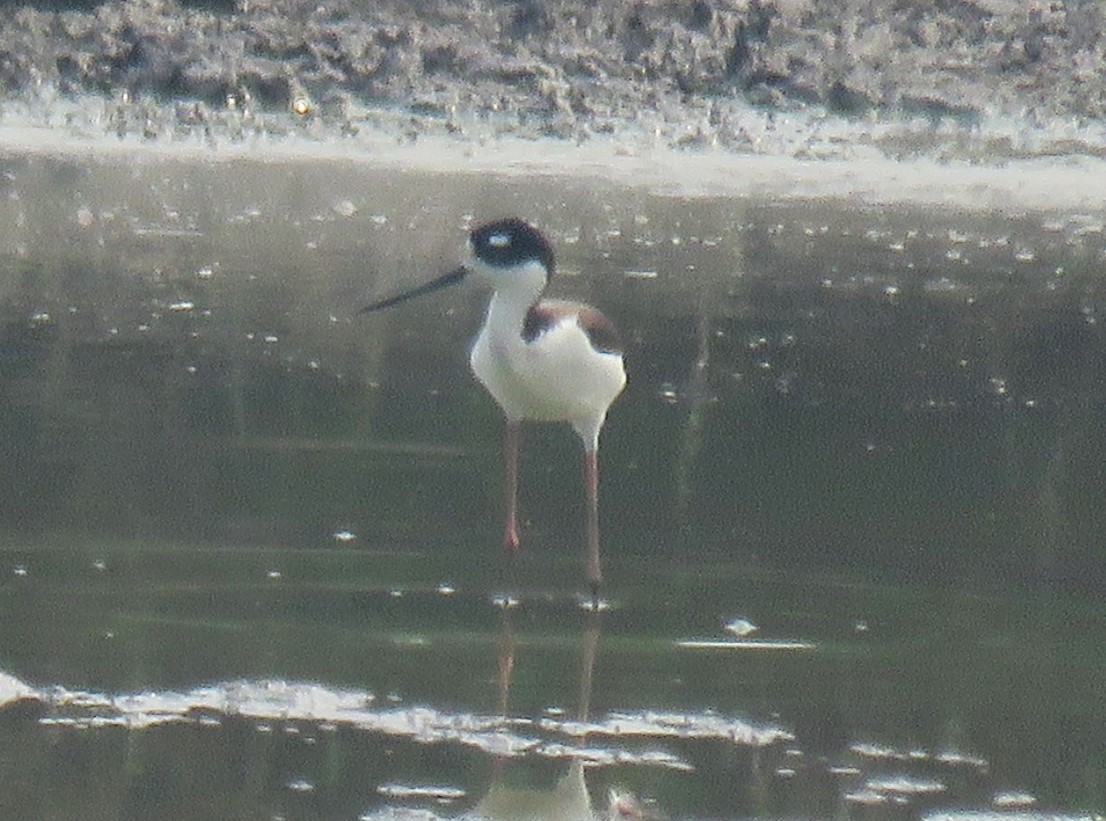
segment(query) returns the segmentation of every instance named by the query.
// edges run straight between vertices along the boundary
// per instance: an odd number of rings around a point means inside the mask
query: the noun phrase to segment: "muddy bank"
[[[1099,82],[1106,60],[1106,11],[1095,3],[1020,3],[1001,0],[892,7],[880,2],[833,3],[825,0],[586,2],[563,0],[472,3],[338,0],[324,4],[282,0],[239,0],[235,3],[138,0],[123,3],[29,4],[0,10],[0,85],[4,90],[4,118],[54,118],[80,133],[136,135],[152,141],[201,136],[237,139],[304,130],[320,138],[353,137],[367,128],[409,141],[432,133],[470,141],[510,136],[550,136],[577,143],[603,137],[683,148],[820,157],[851,157],[858,147],[896,158],[922,156],[983,162],[1053,154],[1103,154],[1106,140],[1097,121],[1106,111],[1106,86]]]

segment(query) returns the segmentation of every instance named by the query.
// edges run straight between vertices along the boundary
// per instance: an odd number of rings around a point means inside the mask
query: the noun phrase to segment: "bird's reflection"
[[[486,794],[465,818],[469,821],[602,821],[606,819],[642,819],[646,818],[633,795],[615,790],[610,791],[603,812],[597,813],[593,808],[586,783],[584,761],[580,758],[573,759],[565,772],[548,788],[523,787],[511,785],[507,776],[512,757],[500,755],[493,761],[491,784]],[[577,718],[581,726],[586,726],[589,716],[592,682],[600,635],[601,613],[591,611],[587,616],[581,638],[581,650]],[[511,627],[510,611],[504,609],[498,656],[498,711],[505,719],[508,715],[510,687],[516,659],[516,645]],[[579,745],[583,748],[587,735],[581,735]]]

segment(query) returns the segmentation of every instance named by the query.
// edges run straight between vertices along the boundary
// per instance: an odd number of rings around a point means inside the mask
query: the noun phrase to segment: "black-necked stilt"
[[[554,250],[545,235],[519,218],[507,218],[482,225],[471,231],[468,243],[469,258],[460,266],[434,281],[363,308],[363,312],[376,311],[457,283],[469,275],[494,288],[484,322],[471,349],[470,364],[475,375],[496,400],[506,416],[505,439],[506,498],[505,547],[513,555],[520,547],[517,519],[517,472],[521,421],[528,420],[569,422],[581,439],[584,447],[584,485],[586,497],[586,576],[594,594],[601,584],[598,512],[598,438],[609,408],[626,383],[621,343],[615,326],[598,310],[582,303],[539,299],[555,269]]]

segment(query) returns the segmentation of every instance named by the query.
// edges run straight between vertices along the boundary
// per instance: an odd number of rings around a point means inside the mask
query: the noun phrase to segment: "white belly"
[[[609,406],[623,389],[626,379],[621,354],[595,351],[583,330],[570,318],[545,331],[531,344],[516,335],[495,335],[483,329],[474,344],[470,359],[472,370],[511,420],[565,421],[571,423],[586,443],[597,436]]]

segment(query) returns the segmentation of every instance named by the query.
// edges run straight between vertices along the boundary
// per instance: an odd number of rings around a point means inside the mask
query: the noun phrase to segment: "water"
[[[356,819],[451,817],[570,818],[591,811],[679,818],[1092,818],[1106,812],[1102,533],[1103,222],[1093,213],[976,212],[768,198],[682,197],[576,178],[428,174],[333,160],[227,161],[7,156],[0,186],[0,540],[0,805],[2,817]],[[448,269],[471,221],[514,211],[541,222],[561,253],[556,292],[601,304],[628,337],[630,384],[603,432],[603,508],[608,608],[584,610],[578,442],[560,427],[526,429],[521,481],[524,555],[510,568],[499,551],[499,413],[468,374],[466,356],[484,295],[461,290],[366,318],[359,306]]]

